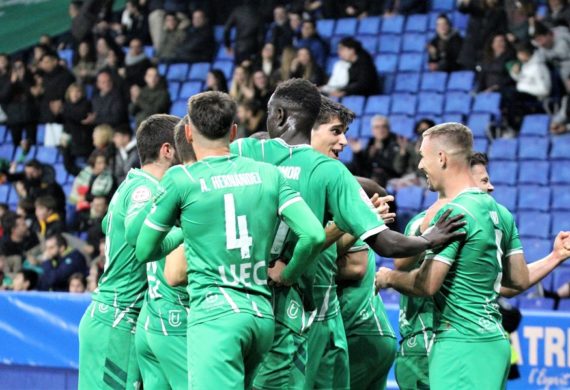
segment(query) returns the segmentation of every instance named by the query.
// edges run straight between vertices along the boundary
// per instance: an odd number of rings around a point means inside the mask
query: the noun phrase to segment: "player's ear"
[[[278,107],[277,109],[276,107],[276,122],[279,127],[283,127],[285,125],[287,116],[286,113],[286,112],[282,107]]]
[[[237,138],[237,124],[235,123],[233,123],[230,129],[230,142],[231,142]]]
[[[447,167],[448,161],[448,157],[445,152],[441,151],[438,153],[440,166],[443,170],[444,169]]]
[[[193,141],[192,134],[192,130],[190,124],[185,124],[185,131],[186,139],[188,143],[192,143]]]

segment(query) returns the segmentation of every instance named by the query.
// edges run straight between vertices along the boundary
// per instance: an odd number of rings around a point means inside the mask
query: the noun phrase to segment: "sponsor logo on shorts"
[[[287,313],[288,317],[292,319],[296,319],[299,315],[300,310],[301,310],[300,306],[297,302],[293,301],[290,301],[289,308],[288,306]]]
[[[104,313],[108,312],[109,308],[109,306],[105,304],[101,303],[98,304],[98,309],[100,313]]]
[[[417,344],[417,339],[415,335],[409,338],[408,338],[406,343],[409,348],[414,348]]]
[[[168,320],[169,324],[173,327],[178,327],[182,324],[181,317],[182,310],[169,310]]]

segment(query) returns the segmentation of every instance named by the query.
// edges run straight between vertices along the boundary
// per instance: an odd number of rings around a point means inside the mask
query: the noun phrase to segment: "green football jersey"
[[[239,139],[231,144],[231,151],[240,155],[276,165],[288,180],[291,186],[299,192],[315,215],[325,226],[328,221],[334,221],[340,229],[364,240],[369,237],[387,228],[374,210],[368,198],[356,180],[343,164],[316,151],[309,145],[289,145],[280,139],[262,140],[246,138]],[[336,260],[336,245],[321,253],[317,260],[316,269],[307,271],[299,284],[301,289],[281,289],[275,291],[274,306],[276,319],[295,331],[302,332],[310,323],[304,309],[317,309],[309,318],[326,319],[338,314],[338,302],[335,280],[337,271]],[[276,239],[276,243],[285,235],[283,246],[275,246],[272,251],[285,258],[290,257],[296,238],[292,235],[281,234]]]
[[[186,287],[181,286],[173,287],[169,286],[164,276],[165,258],[157,261],[147,263],[147,271],[148,289],[145,298],[146,311],[141,312],[139,319],[146,331],[167,335],[186,335],[187,318],[189,306],[189,298]]]
[[[363,279],[358,281],[349,281],[339,284],[338,292],[341,310],[345,331],[347,337],[357,335],[375,335],[386,336],[395,338],[395,334],[388,320],[384,305],[380,295],[375,294],[375,273],[376,269],[375,254],[364,242],[359,240],[354,245],[348,252],[355,252],[367,250],[368,254],[367,270]]]
[[[291,188],[281,173],[273,166],[233,155],[208,157],[190,166],[175,166],[167,171],[161,182],[160,193],[156,196],[154,205],[144,224],[158,231],[165,231],[179,218],[183,233],[187,261],[188,289],[191,310],[188,319],[188,324],[196,324],[236,312],[244,312],[263,317],[274,318],[270,302],[271,294],[267,282],[267,268],[271,248],[279,220],[279,214],[289,205],[302,200],[298,193]]]
[[[512,242],[508,246],[516,246],[516,235],[513,231],[512,215],[509,219],[510,213],[496,203],[492,197],[476,188],[470,188],[463,191],[440,210],[430,225],[434,224],[447,209],[452,209],[451,215],[464,214],[466,225],[462,228],[466,233],[465,239],[455,241],[445,247],[427,251],[424,261],[440,261],[449,265],[450,269],[440,289],[434,296],[435,310],[434,326],[437,339],[457,339],[469,341],[491,341],[508,337],[501,324],[502,320],[497,301],[501,285],[505,243],[503,237],[509,237]]]
[[[144,209],[158,188],[158,181],[154,177],[140,169],[131,169],[126,178],[116,191],[110,203],[108,211],[103,223],[103,228],[106,236],[105,243],[105,255],[106,259],[103,273],[99,281],[99,285],[92,295],[93,300],[100,303],[99,310],[114,310],[112,326],[130,328],[135,324],[142,304],[147,285],[146,264],[138,261],[135,255],[135,248],[126,242],[126,231],[129,220],[135,218],[138,213]]]
[[[399,329],[402,340],[401,339],[400,353],[405,354],[414,354],[419,353],[428,355],[433,339],[433,316],[434,306],[432,298],[418,297],[411,297],[401,294],[400,298]],[[411,219],[407,225],[404,234],[408,236],[416,236],[421,234],[420,227],[426,215],[426,211],[423,211]],[[413,268],[418,268],[421,264],[422,258]]]

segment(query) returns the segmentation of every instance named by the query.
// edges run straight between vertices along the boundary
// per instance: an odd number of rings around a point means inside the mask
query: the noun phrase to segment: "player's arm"
[[[421,258],[421,254],[418,255],[401,258],[394,258],[394,266],[396,270],[403,271],[407,271],[413,268],[414,268],[415,264],[417,264]]]
[[[433,296],[440,288],[451,266],[446,262],[433,259],[424,261],[419,269],[408,272],[393,270],[382,266],[376,274],[376,279],[375,283],[377,289],[388,288],[393,288],[403,294],[411,296]]]
[[[340,281],[343,280],[354,281],[361,280],[366,274],[368,266],[368,246],[356,248],[354,250],[350,250],[346,253],[338,257],[337,260],[338,270],[336,279]]]
[[[173,286],[187,285],[187,264],[184,252],[184,247],[185,246],[181,245],[165,257],[166,259],[164,271],[164,275],[169,285],[175,287]]]

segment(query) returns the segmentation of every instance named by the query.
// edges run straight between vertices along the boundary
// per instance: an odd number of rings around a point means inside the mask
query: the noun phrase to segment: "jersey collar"
[[[128,175],[141,176],[150,180],[156,184],[160,183],[159,182],[156,178],[143,170],[138,168],[131,168]]]
[[[486,193],[479,188],[477,187],[469,187],[463,190],[458,194],[457,194],[455,198],[456,198],[461,195],[465,193]]]
[[[312,148],[312,146],[308,144],[290,145],[282,139],[280,138],[274,138],[273,140],[277,141],[279,143],[283,146],[289,148]]]

